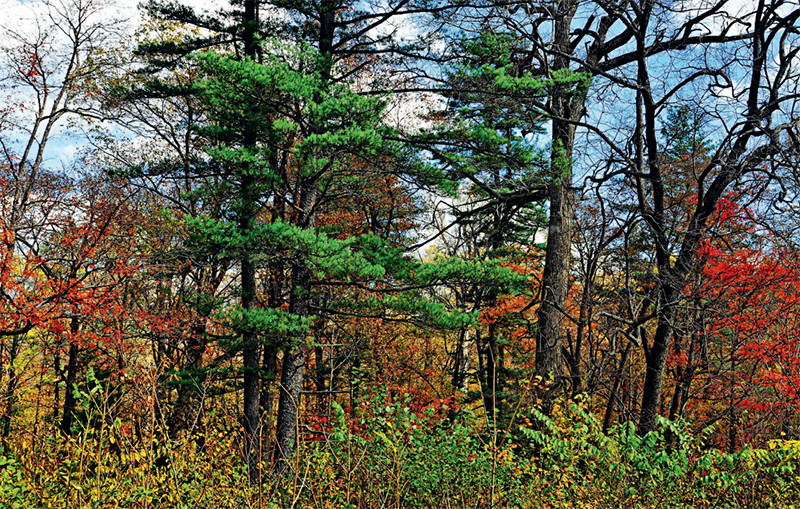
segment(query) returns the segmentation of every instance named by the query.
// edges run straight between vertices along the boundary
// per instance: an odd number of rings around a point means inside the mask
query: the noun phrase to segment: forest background
[[[785,0],[622,0],[462,1],[248,0],[202,7],[153,0],[129,11],[98,0],[46,0],[3,4],[0,127],[0,502],[6,507],[790,507],[798,498],[800,375],[798,217],[798,65],[800,4]]]

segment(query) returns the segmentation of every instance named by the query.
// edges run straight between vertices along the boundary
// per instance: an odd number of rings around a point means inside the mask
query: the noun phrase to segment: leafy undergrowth
[[[631,425],[621,425],[604,434],[597,419],[573,401],[555,408],[551,419],[534,410],[502,441],[467,413],[455,419],[433,410],[416,414],[403,403],[388,404],[375,401],[351,419],[337,406],[335,424],[322,441],[303,441],[288,473],[278,480],[268,477],[259,485],[250,485],[238,454],[239,435],[221,424],[214,431],[180,440],[134,440],[114,423],[86,427],[69,439],[20,440],[7,444],[0,460],[0,508],[50,507],[75,509],[92,508],[377,508],[486,508],[571,507],[578,508],[791,507],[800,497],[800,442],[771,442],[765,449],[746,449],[730,454],[703,448],[704,437],[691,434],[685,425],[661,421],[659,430],[640,438]]]

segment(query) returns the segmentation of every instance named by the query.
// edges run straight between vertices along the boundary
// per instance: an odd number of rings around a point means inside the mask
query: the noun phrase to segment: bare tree
[[[94,82],[111,62],[94,51],[99,47],[110,44],[120,27],[119,22],[109,15],[107,6],[96,0],[66,0],[62,1],[44,1],[31,8],[31,23],[3,27],[0,59],[0,92],[9,96],[9,104],[0,111],[0,167],[4,184],[2,200],[2,218],[4,265],[13,257],[37,252],[42,239],[52,234],[66,200],[69,178],[47,158],[58,152],[50,149],[68,121],[79,121],[98,112]],[[24,318],[0,330],[0,336],[11,338],[10,344],[4,344],[7,380],[5,396],[8,400],[8,408],[4,417],[4,434],[8,434],[10,415],[18,375],[13,367],[24,335],[34,324]],[[43,309],[53,306],[66,294],[65,290],[41,296],[39,306]],[[75,378],[74,349],[70,348],[67,382]],[[69,401],[65,401],[64,427],[68,428]],[[2,297],[13,309],[14,299],[5,292]],[[40,267],[44,277],[51,277],[43,263]]]
[[[608,79],[619,104],[629,104],[632,117],[618,119],[617,132],[627,133],[627,144],[617,143],[615,136],[595,125],[586,128],[606,143],[611,154],[601,180],[624,179],[635,193],[633,202],[648,232],[653,256],[654,287],[641,301],[654,311],[629,320],[628,325],[639,327],[653,319],[657,324],[651,340],[639,333],[647,367],[642,396],[639,432],[651,431],[661,410],[665,367],[680,316],[680,305],[688,276],[703,267],[697,248],[709,237],[710,221],[724,195],[750,174],[761,173],[766,180],[779,178],[782,168],[793,167],[798,148],[796,130],[797,76],[794,61],[800,48],[795,31],[800,11],[794,2],[763,0],[741,12],[729,15],[727,2],[673,12],[676,6],[642,2],[624,20],[631,34],[630,51],[598,63],[593,69],[604,79]],[[659,135],[666,113],[691,99],[705,125],[712,128],[714,148],[679,178],[669,165],[668,148]],[[664,16],[671,12],[683,13],[681,21],[669,23]],[[696,206],[691,206],[687,196],[696,196]],[[678,214],[676,204],[684,208]]]

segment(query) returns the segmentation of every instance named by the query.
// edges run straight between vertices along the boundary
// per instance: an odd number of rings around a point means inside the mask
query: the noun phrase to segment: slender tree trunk
[[[275,392],[278,369],[278,349],[274,346],[278,341],[264,344],[261,370],[262,374],[259,405],[261,410],[262,420],[262,439],[270,444],[263,449],[269,451],[273,443],[274,434],[273,421],[275,410]],[[279,309],[283,303],[283,264],[279,262],[270,264],[267,280],[268,286],[267,290],[268,304],[271,309]],[[279,200],[278,205],[281,210],[280,218],[282,216],[283,203]],[[268,457],[275,457],[273,449]],[[276,159],[274,166],[279,166]]]
[[[453,389],[466,392],[468,384],[469,357],[472,341],[472,328],[465,328],[461,334],[455,352],[453,379]]]
[[[53,405],[52,412],[52,421],[56,427],[58,426],[59,416],[61,408],[60,403],[61,397],[60,393],[61,379],[64,375],[61,365],[60,346],[58,347],[54,355],[53,362],[54,373],[60,378],[54,385]]]
[[[679,371],[670,409],[669,418],[671,420],[684,416],[692,382],[697,369],[697,353],[700,343],[700,338],[706,332],[696,327],[702,327],[702,323],[695,316],[695,328],[692,333],[689,348],[687,352],[687,364]]]
[[[580,304],[579,317],[575,341],[574,348],[570,348],[569,357],[569,368],[572,388],[571,393],[573,397],[577,396],[583,389],[583,375],[581,363],[583,352],[583,347],[587,334],[589,342],[591,340],[592,310],[592,290],[594,267],[593,261],[589,267],[588,274],[585,281]]]
[[[317,399],[317,412],[321,414],[324,412],[326,400],[325,393],[325,380],[324,357],[324,350],[322,346],[315,346],[314,350],[315,368],[313,377]]]
[[[267,421],[271,421],[274,408],[274,384],[277,372],[277,350],[271,346],[266,346],[263,350],[263,354],[261,370],[263,375],[262,379],[259,405],[261,409],[262,415]],[[266,426],[263,421],[262,427]]]
[[[494,324],[490,324],[486,337],[485,354],[485,381],[483,391],[484,409],[492,424],[495,422],[497,415],[497,403],[498,381],[497,370],[498,360],[497,353],[496,336]]]
[[[70,435],[76,408],[76,402],[74,394],[74,385],[76,382],[78,366],[78,347],[74,340],[70,344],[68,356],[65,397],[62,420],[60,426],[61,433],[65,436]],[[79,326],[77,318],[73,317],[70,324],[70,329],[73,336],[77,334]]]
[[[352,356],[349,380],[351,417],[356,417],[357,406],[355,402],[359,401],[361,393],[361,381],[362,377],[361,368],[361,352],[356,343]]]
[[[737,439],[738,421],[736,413],[735,383],[730,382],[729,386],[728,403],[729,407],[728,424],[728,452],[732,454],[737,450]],[[731,360],[731,373],[736,373],[737,358],[735,353],[732,353]]]
[[[629,341],[621,357],[614,381],[613,387],[610,395],[607,404],[603,421],[603,432],[607,433],[610,428],[613,415],[613,410],[617,400],[617,395],[620,388],[623,373],[631,348],[632,350],[632,345]]]
[[[261,460],[260,413],[259,405],[260,399],[259,370],[260,366],[258,349],[257,334],[248,328],[242,335],[244,379],[243,398],[244,430],[245,435],[244,450],[251,482],[257,481],[260,473],[258,466]],[[253,263],[248,261],[242,263],[242,307],[245,312],[254,309],[255,293],[255,269]]]
[[[16,388],[18,381],[18,376],[15,369],[14,364],[19,352],[21,339],[21,335],[15,334],[13,337],[8,359],[7,375],[8,379],[5,393],[6,409],[2,417],[2,436],[7,439],[10,435],[11,423],[16,401]]]

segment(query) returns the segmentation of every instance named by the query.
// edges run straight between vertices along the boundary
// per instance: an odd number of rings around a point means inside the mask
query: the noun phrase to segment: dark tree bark
[[[259,465],[261,461],[261,429],[259,404],[260,400],[260,369],[258,335],[248,324],[242,334],[243,373],[244,380],[243,395],[244,450],[250,482],[258,482],[261,476]],[[257,185],[251,171],[244,169],[242,178],[240,194],[241,206],[239,225],[242,234],[247,234],[253,229],[258,208],[257,202],[258,196]],[[241,306],[245,314],[256,307],[256,268],[247,251],[241,259]],[[255,36],[258,20],[257,0],[244,0],[243,35],[244,53],[247,58],[255,59],[257,50]],[[256,151],[256,135],[253,129],[245,130],[243,145]]]
[[[61,432],[65,436],[70,435],[76,406],[76,402],[74,394],[74,384],[76,383],[78,366],[78,346],[73,340],[70,344],[66,374],[66,385],[62,419],[59,427]],[[78,333],[79,327],[79,323],[77,317],[72,317],[70,323],[70,331],[73,337]]]
[[[610,429],[615,406],[618,399],[618,395],[620,388],[627,359],[632,348],[632,343],[628,342],[621,356],[617,370],[614,379],[613,386],[606,405],[603,422],[603,432],[606,433]]]
[[[8,348],[8,354],[6,362],[6,370],[7,380],[4,398],[6,402],[6,407],[2,417],[2,437],[7,438],[10,436],[12,417],[14,413],[17,398],[16,389],[19,379],[14,364],[19,354],[21,343],[21,335],[16,334],[12,336],[12,341]]]

